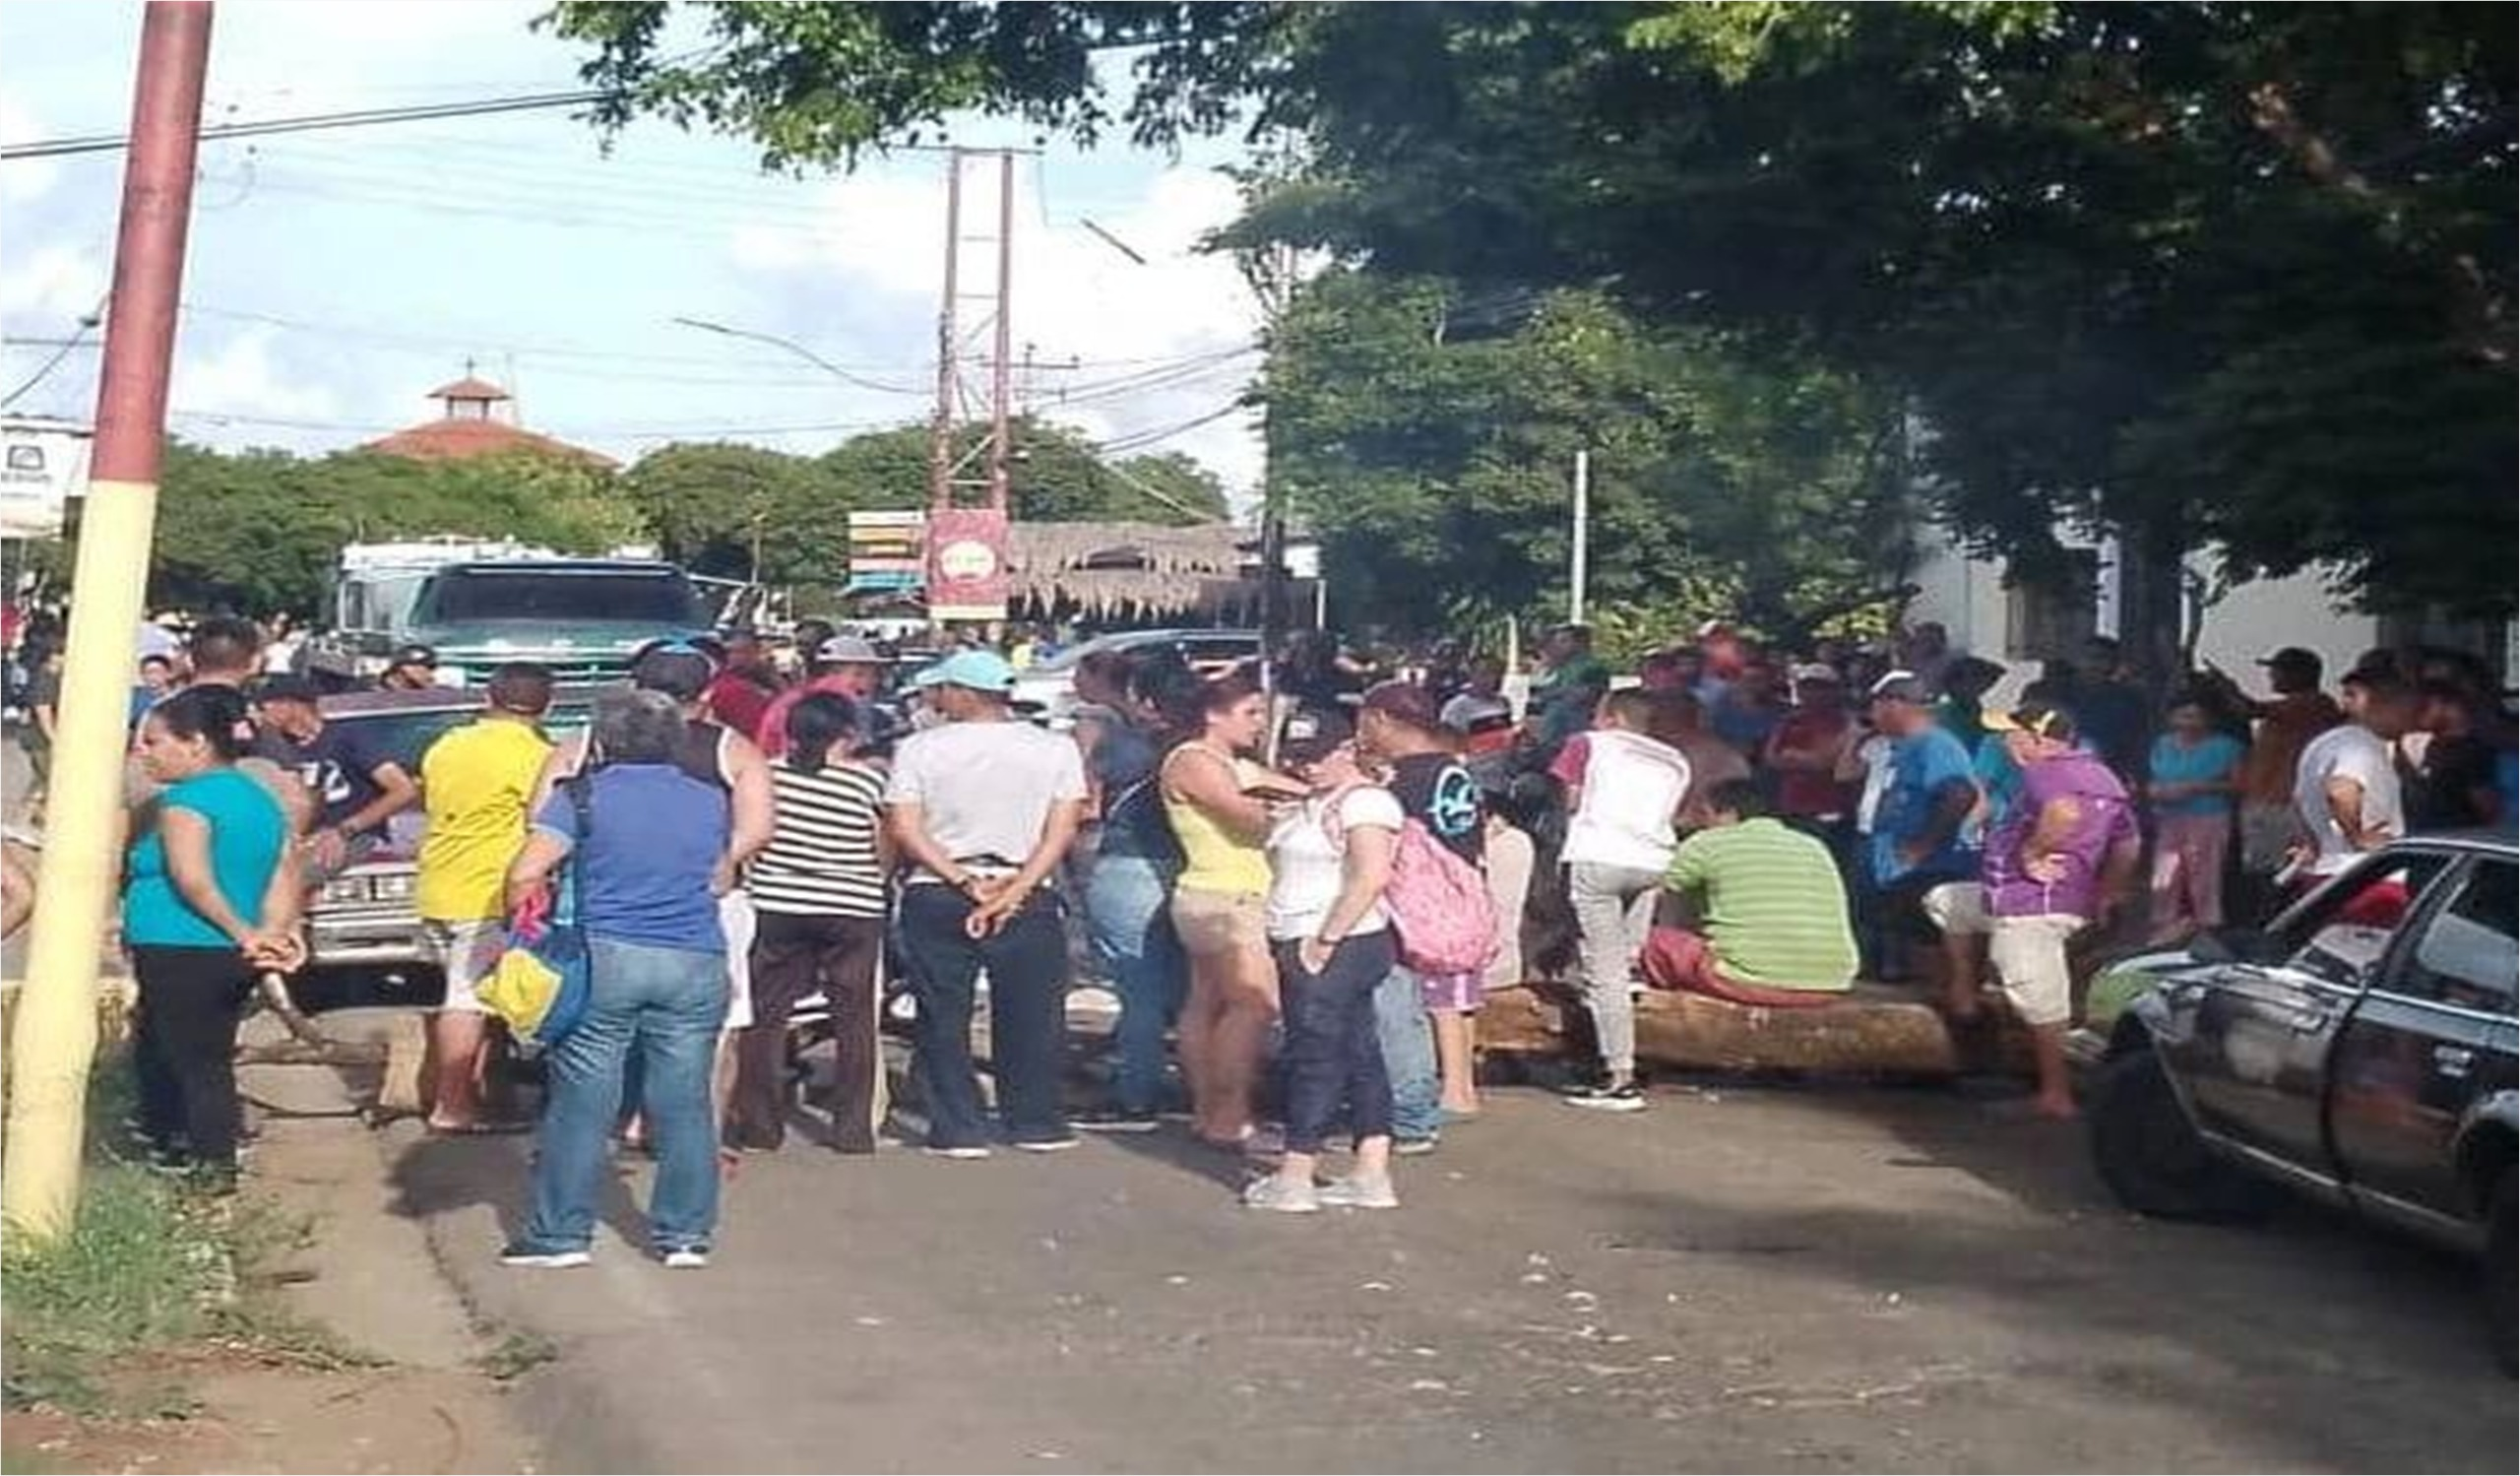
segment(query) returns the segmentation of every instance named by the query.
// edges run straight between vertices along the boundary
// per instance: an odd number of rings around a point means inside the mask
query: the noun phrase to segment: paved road
[[[1060,1158],[838,1160],[801,1146],[745,1165],[714,1269],[665,1273],[606,1232],[591,1271],[505,1272],[490,1260],[520,1195],[525,1148],[518,1140],[429,1141],[403,1127],[385,1146],[406,1211],[428,1218],[440,1255],[481,1315],[549,1334],[561,1357],[525,1385],[525,1409],[559,1470],[1344,1470],[2509,1469],[2520,1420],[2482,1350],[2473,1285],[2459,1265],[2304,1208],[2251,1232],[2144,1224],[2108,1207],[2072,1131],[2006,1120],[1988,1106],[1935,1093],[1726,1086],[1666,1092],[1646,1116],[1603,1120],[1513,1090],[1435,1157],[1403,1164],[1401,1213],[1260,1217],[1233,1207],[1228,1167],[1171,1135],[1097,1141]]]

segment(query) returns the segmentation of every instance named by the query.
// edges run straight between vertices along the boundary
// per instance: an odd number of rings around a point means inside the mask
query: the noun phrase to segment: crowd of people
[[[972,644],[896,683],[886,651],[843,631],[803,631],[792,671],[754,633],[651,647],[596,703],[585,735],[551,738],[552,674],[522,663],[491,673],[478,719],[438,738],[411,772],[346,738],[303,679],[257,675],[265,639],[248,621],[203,620],[137,711],[138,815],[122,926],[138,979],[142,1128],[168,1163],[232,1178],[237,1119],[226,1059],[255,975],[297,967],[306,886],[359,856],[402,810],[425,814],[415,897],[448,982],[432,1031],[432,1130],[501,1130],[483,1090],[494,1030],[479,998],[518,919],[546,909],[563,880],[592,952],[587,1015],[548,1051],[532,1217],[509,1261],[562,1267],[588,1259],[601,1166],[615,1138],[656,1153],[652,1248],[672,1266],[708,1263],[727,1163],[784,1146],[792,1121],[791,1016],[819,997],[837,1042],[820,1135],[839,1154],[872,1154],[886,1131],[950,1161],[1071,1148],[1079,1131],[1151,1132],[1177,1115],[1198,1141],[1256,1165],[1242,1202],[1277,1213],[1399,1205],[1393,1165],[1480,1116],[1475,1020],[1492,985],[1562,979],[1593,1057],[1563,1100],[1597,1112],[1644,1111],[1634,1000],[1649,986],[1777,1010],[1827,1006],[1862,978],[1916,982],[1961,1031],[2002,1007],[2036,1043],[2038,1113],[2074,1112],[2062,1046],[2093,938],[2158,943],[2265,914],[2298,889],[2411,831],[2513,825],[2513,723],[2495,679],[2456,652],[2370,653],[2328,693],[2317,656],[2291,648],[2265,658],[2266,697],[2209,668],[2154,703],[2108,641],[1991,704],[2008,674],[1922,625],[1895,640],[1778,652],[1718,624],[1615,676],[1578,626],[1553,632],[1524,685],[1500,662],[1442,645],[1412,661],[1367,662],[1308,635],[1269,670],[1195,673],[1172,654],[1094,653],[1078,664],[1069,711],[1019,712],[1011,661]],[[1106,1098],[1071,1109],[1065,1009],[1080,946],[1118,1002]],[[912,1102],[887,1103],[881,986],[896,975],[914,1003]],[[392,682],[427,685],[428,653],[399,653]],[[991,1087],[982,1090],[972,1031],[986,998]]]

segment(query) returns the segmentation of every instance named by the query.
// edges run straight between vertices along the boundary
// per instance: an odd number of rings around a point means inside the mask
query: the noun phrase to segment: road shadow
[[[2110,1396],[2190,1408],[2199,1419],[2240,1425],[2299,1469],[2505,1469],[2519,1428],[2508,1383],[2489,1362],[2473,1264],[2430,1246],[2379,1232],[2309,1201],[2288,1202],[2264,1225],[2242,1229],[2146,1221],[2117,1208],[2092,1172],[2080,1125],[2017,1120],[1951,1092],[1887,1091],[1839,1083],[1755,1084],[1708,1080],[1698,1088],[1719,1098],[1767,1095],[1859,1120],[1897,1141],[1890,1169],[1965,1174],[2030,1214],[1919,1212],[1911,1196],[1864,1187],[1816,1184],[1808,1204],[1753,1204],[1689,1186],[1606,1185],[1585,1194],[1580,1214],[1606,1233],[1605,1250],[1681,1268],[1708,1258],[1748,1261],[1782,1277],[1826,1279],[1882,1302],[1995,1301],[2018,1318],[2071,1331],[2088,1351],[2002,1368],[2000,1378],[2051,1385],[2057,1399]]]

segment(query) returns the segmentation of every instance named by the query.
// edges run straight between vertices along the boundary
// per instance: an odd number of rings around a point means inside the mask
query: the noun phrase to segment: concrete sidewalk
[[[1511,1090],[1432,1158],[1402,1163],[1403,1211],[1263,1217],[1234,1205],[1239,1168],[1167,1132],[1092,1141],[1068,1155],[953,1163],[903,1152],[842,1160],[802,1143],[744,1164],[713,1268],[670,1273],[637,1253],[636,1170],[625,1170],[591,1270],[507,1271],[493,1259],[524,1196],[527,1141],[427,1139],[408,1124],[388,1131],[398,1211],[421,1219],[445,1267],[481,1315],[552,1337],[561,1355],[523,1388],[523,1414],[551,1470],[948,1470],[2508,1469],[2520,1420],[2485,1354],[2468,1268],[2304,1209],[2257,1232],[2154,1226],[2110,1210],[2085,1167],[2081,1136],[1946,1096],[1874,1090],[1720,1087],[1663,1092],[1648,1115],[1604,1119]]]

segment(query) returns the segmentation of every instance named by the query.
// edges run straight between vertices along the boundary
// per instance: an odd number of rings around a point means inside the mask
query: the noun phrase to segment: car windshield
[[[561,571],[522,568],[446,570],[433,577],[419,597],[412,617],[417,624],[437,624],[484,621],[619,622],[692,628],[705,620],[695,591],[682,575],[671,570]]]

